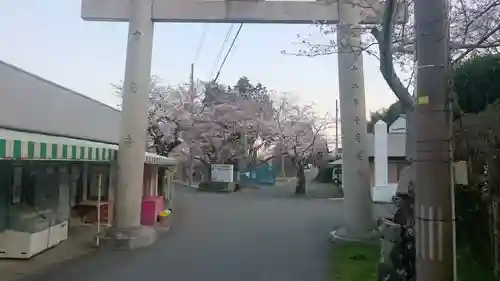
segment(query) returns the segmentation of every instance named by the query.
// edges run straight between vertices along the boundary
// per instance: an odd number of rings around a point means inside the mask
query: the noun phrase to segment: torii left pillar
[[[153,0],[131,0],[130,15],[123,95],[121,130],[118,157],[118,185],[116,189],[114,207],[114,217],[112,227],[104,232],[100,238],[100,246],[104,248],[121,249],[130,249],[148,246],[155,242],[157,236],[155,230],[140,224],[141,206],[143,191],[144,158],[145,156],[149,85],[153,40],[153,34],[154,24],[152,20],[152,10]]]
[[[338,52],[339,84],[340,91],[339,96],[343,147],[342,156],[343,166],[342,181],[344,193],[343,208],[344,223],[342,228],[332,232],[333,239],[358,240],[368,240],[373,238],[373,229],[375,225],[373,221],[372,210],[372,202],[370,194],[370,187],[368,175],[369,167],[366,150],[367,146],[366,113],[361,36],[361,16],[361,8],[347,0],[339,2],[339,23],[337,31]]]

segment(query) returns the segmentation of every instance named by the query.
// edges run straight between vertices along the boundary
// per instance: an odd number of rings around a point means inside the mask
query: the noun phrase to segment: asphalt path
[[[289,197],[284,198],[274,197],[252,196],[242,192],[230,194],[221,194],[197,192],[192,189],[183,187],[176,190],[173,227],[168,233],[163,235],[153,246],[135,251],[123,252],[97,252],[79,259],[59,264],[39,274],[23,278],[22,281],[111,281],[135,281],[150,280],[195,281],[204,280],[227,281],[326,281],[328,272],[328,256],[330,248],[329,232],[341,223],[342,201],[317,200]]]

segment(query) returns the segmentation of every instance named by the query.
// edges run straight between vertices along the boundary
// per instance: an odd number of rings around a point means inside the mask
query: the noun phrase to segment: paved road
[[[250,196],[244,193],[224,194],[201,193],[182,188],[176,193],[175,220],[172,230],[164,236],[152,247],[133,252],[114,252],[94,254],[56,267],[45,273],[23,279],[23,281],[68,281],[107,281],[111,280],[122,281],[155,280],[190,281],[209,280],[226,281],[327,281],[327,259],[329,248],[328,234],[339,221],[341,213],[341,203],[325,200],[314,200],[287,198],[269,198]]]

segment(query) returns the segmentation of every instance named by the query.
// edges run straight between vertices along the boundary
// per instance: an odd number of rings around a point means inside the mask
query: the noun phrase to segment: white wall
[[[112,143],[118,143],[119,136],[120,114],[118,110],[98,102],[80,94],[48,81],[6,63],[0,61],[0,127],[34,131],[44,133]]]

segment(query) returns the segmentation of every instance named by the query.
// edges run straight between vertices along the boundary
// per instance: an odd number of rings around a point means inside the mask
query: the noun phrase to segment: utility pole
[[[191,146],[189,144],[188,166],[189,164],[188,171],[188,181],[190,187],[193,183],[193,158]],[[194,82],[194,63],[191,63],[190,68],[189,88],[190,98],[190,103],[194,97],[195,93]],[[192,108],[191,103],[189,106],[191,107],[189,109],[191,112]]]
[[[416,276],[418,281],[435,281],[454,280],[454,268],[455,260],[453,231],[454,227],[452,161],[452,130],[451,107],[449,92],[449,59],[448,0],[415,0],[415,9],[417,64],[416,145],[415,211],[416,247]]]
[[[194,95],[194,63],[191,63],[190,67],[190,71],[189,86],[190,94],[193,95]]]
[[[338,123],[339,117],[339,112],[338,103],[338,99],[336,99],[336,105],[335,126],[335,154],[338,154],[338,150],[339,146],[338,145],[339,141],[338,134],[338,129],[339,121]]]

